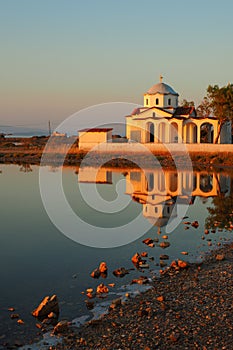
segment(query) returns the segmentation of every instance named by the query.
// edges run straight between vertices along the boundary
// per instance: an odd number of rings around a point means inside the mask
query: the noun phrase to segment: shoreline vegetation
[[[52,148],[50,152],[45,154],[43,164],[48,165],[61,166],[59,165],[70,166],[79,166],[85,157],[89,166],[102,165],[119,168],[128,167],[133,168],[138,166],[135,162],[131,161],[127,154],[122,152],[112,154],[93,152],[87,155],[87,152],[80,151],[74,138],[70,138],[69,143],[67,138],[56,141],[56,147]],[[48,140],[48,137],[35,137],[29,138],[0,138],[0,164],[17,164],[21,165],[25,164],[36,165],[40,165],[44,149]],[[203,153],[193,152],[189,154],[194,169],[198,170],[207,169],[205,170],[232,168],[233,166],[233,152],[209,153]],[[186,162],[186,157],[182,154],[177,153],[172,157],[170,153],[152,152],[163,168],[174,169],[178,166],[185,169],[187,165]],[[151,159],[142,153],[138,153],[136,158],[138,163],[147,166],[151,166]],[[64,154],[64,150],[68,150],[64,161],[63,163]],[[108,157],[112,157],[111,161]]]

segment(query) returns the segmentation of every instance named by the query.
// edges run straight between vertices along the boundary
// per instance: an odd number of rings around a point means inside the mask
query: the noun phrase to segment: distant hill
[[[2,133],[7,134],[11,134],[14,136],[26,136],[24,137],[37,136],[48,135],[48,131],[46,130],[34,128],[29,128],[12,126],[4,125],[0,125],[0,134]]]

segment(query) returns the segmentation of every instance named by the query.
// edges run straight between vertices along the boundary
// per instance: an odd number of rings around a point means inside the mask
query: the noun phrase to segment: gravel
[[[70,327],[68,333],[62,335],[62,343],[50,348],[50,350],[75,349],[125,350],[130,349],[134,350],[141,349],[147,350],[154,349],[168,350],[177,349],[199,349],[206,350],[233,349],[233,243],[206,257],[205,261],[200,264],[192,264],[186,269],[175,270],[171,269],[153,282],[153,288],[145,293],[140,295],[133,299],[129,299],[112,310],[98,321],[88,323],[78,329]],[[220,260],[216,259],[216,254],[224,254],[224,259]]]

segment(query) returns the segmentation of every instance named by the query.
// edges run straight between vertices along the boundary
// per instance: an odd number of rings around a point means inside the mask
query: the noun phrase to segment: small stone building
[[[112,142],[112,128],[93,128],[89,129],[85,129],[79,130],[79,149],[82,150],[89,150],[99,144],[105,143]]]

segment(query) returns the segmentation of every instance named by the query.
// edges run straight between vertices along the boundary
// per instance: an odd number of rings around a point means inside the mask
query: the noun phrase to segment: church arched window
[[[168,98],[168,104],[170,107],[171,103],[171,98]]]
[[[156,98],[156,105],[160,104],[159,103],[159,98]]]

